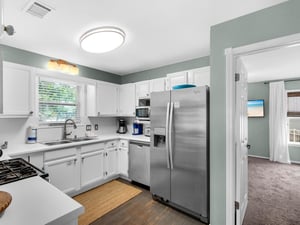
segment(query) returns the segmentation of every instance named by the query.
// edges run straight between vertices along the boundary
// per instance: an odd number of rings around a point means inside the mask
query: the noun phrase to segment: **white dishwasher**
[[[150,144],[149,144],[142,142],[130,142],[129,155],[129,178],[132,180],[145,185],[150,186]]]

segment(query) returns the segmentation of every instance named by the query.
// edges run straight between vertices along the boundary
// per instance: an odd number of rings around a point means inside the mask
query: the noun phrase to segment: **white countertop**
[[[43,224],[52,225],[58,225],[65,224],[69,222],[77,220],[78,216],[84,212],[83,206],[38,176],[29,178],[0,186],[0,190],[10,193],[12,197],[12,201],[8,208],[0,215],[0,224],[3,225],[45,225]]]
[[[92,140],[76,142],[65,144],[63,144],[48,146],[44,144],[39,143],[31,144],[17,144],[9,143],[8,148],[4,151],[8,156],[12,156],[12,157],[24,154],[34,153],[36,152],[47,151],[55,149],[65,148],[70,147],[89,144],[106,141],[118,139],[125,139],[131,141],[138,141],[148,143],[150,143],[150,137],[147,137],[143,135],[120,134],[103,134],[105,135],[100,135],[95,138]],[[0,160],[3,160],[1,156]]]

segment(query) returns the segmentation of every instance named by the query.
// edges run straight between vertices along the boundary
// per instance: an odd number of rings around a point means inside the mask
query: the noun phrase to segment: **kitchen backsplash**
[[[38,120],[34,117],[30,117],[27,119],[21,118],[15,119],[17,118],[7,119],[9,118],[0,119],[0,143],[1,145],[4,141],[8,141],[8,143],[18,144],[22,144],[26,143],[27,129],[29,126],[33,126],[37,127],[37,138],[38,142],[57,140],[61,139],[63,134],[63,126],[47,126],[38,126]],[[77,137],[96,135],[116,133],[117,127],[117,118],[94,118],[88,118],[82,119],[82,123],[78,124],[77,129],[73,129],[73,126],[68,126],[67,128],[68,132],[72,131],[70,137],[74,137],[75,134]],[[86,131],[86,124],[90,124],[92,129],[91,131]],[[95,130],[95,124],[98,124],[98,130]]]

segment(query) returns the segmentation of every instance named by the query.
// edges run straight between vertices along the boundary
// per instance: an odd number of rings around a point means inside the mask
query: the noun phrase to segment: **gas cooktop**
[[[0,185],[6,184],[7,183],[14,182],[19,180],[24,179],[38,175],[47,180],[48,178],[48,174],[22,159],[23,158],[17,158],[15,159],[11,159],[0,161]]]

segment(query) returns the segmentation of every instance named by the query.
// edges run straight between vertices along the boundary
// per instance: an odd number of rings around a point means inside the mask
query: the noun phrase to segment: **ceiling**
[[[73,0],[40,0],[44,3],[56,9],[41,19],[26,13],[23,9],[29,1],[25,0],[4,0],[4,25],[12,24],[17,32],[12,36],[2,35],[0,43],[67,61],[120,75],[124,75],[209,55],[210,51],[210,26],[283,2],[287,0],[225,0],[149,0],[91,0],[87,1]],[[116,26],[124,30],[126,34],[126,40],[123,46],[111,52],[100,54],[85,53],[79,46],[79,37],[88,30],[100,26]]]
[[[289,79],[300,78],[300,65],[299,61],[300,57],[300,47],[297,43],[297,45],[292,45],[288,47],[283,47],[275,50],[271,50],[242,57],[242,61],[247,71],[248,75],[248,82],[256,82],[278,80],[285,80]]]

